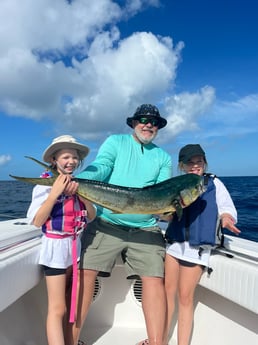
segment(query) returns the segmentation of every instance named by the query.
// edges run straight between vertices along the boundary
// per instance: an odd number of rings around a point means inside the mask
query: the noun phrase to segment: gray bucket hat
[[[129,125],[132,129],[133,127],[133,123],[132,125],[133,120],[136,120],[140,118],[141,117],[147,117],[158,118],[159,122],[158,127],[160,129],[166,126],[167,122],[167,120],[166,119],[161,117],[158,109],[156,106],[149,104],[143,104],[137,108],[133,116],[127,118],[127,125]]]

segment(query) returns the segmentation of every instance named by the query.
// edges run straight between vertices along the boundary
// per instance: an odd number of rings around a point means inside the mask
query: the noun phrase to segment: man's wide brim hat
[[[74,149],[78,151],[79,157],[81,160],[85,158],[88,154],[90,149],[86,146],[76,141],[76,139],[69,135],[63,135],[53,139],[53,141],[52,142],[43,153],[43,160],[48,163],[52,163],[52,159],[57,151],[64,149]]]
[[[153,105],[149,104],[143,104],[137,108],[133,116],[127,118],[127,125],[129,125],[132,129],[133,127],[133,121],[136,120],[137,120],[142,117],[147,117],[156,118],[159,120],[158,127],[160,129],[166,126],[167,124],[167,120],[164,118],[162,118],[157,107]]]

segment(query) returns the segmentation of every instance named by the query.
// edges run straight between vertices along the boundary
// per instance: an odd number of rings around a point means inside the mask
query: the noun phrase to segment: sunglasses
[[[153,126],[158,126],[159,124],[159,119],[147,117],[141,117],[136,120],[141,124],[146,124],[150,123]]]

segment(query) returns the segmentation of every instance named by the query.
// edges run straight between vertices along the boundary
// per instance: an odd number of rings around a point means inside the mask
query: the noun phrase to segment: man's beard
[[[141,143],[146,145],[147,144],[151,143],[153,141],[157,134],[157,131],[156,133],[152,133],[152,135],[150,137],[146,138],[146,137],[142,135],[140,130],[135,129],[135,134],[137,138]]]

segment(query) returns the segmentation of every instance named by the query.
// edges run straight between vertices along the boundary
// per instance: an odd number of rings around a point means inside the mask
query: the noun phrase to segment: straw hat
[[[42,157],[45,162],[50,163],[51,163],[51,160],[56,152],[62,149],[74,149],[78,151],[79,156],[81,160],[85,158],[88,154],[90,149],[86,146],[82,144],[77,142],[76,139],[69,135],[63,135],[53,139],[52,144],[47,147],[47,148],[44,152]]]

